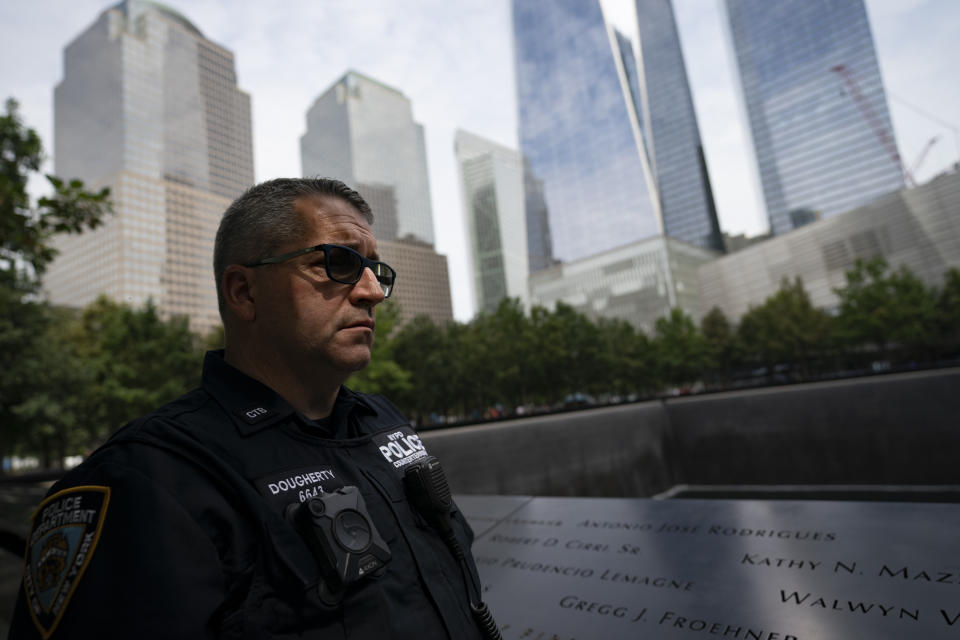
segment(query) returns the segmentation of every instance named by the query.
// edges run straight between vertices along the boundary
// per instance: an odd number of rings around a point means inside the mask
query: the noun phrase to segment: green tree
[[[786,278],[781,281],[779,290],[758,307],[752,307],[741,319],[738,331],[740,341],[748,355],[771,370],[778,364],[795,364],[801,377],[808,374],[814,361],[827,347],[830,339],[831,319],[826,312],[813,306],[800,277],[796,277],[793,282]]]
[[[440,341],[434,346],[434,353],[429,356],[430,378],[436,382],[439,395],[439,404],[434,405],[436,411],[442,415],[453,413],[466,416],[477,406],[474,400],[474,392],[477,386],[475,380],[477,373],[472,370],[472,359],[468,356],[476,350],[473,340],[475,334],[467,323],[451,322],[442,327]],[[437,380],[443,377],[447,379]]]
[[[555,310],[551,312],[542,307],[534,307],[531,312],[531,326],[535,353],[540,357],[540,365],[527,368],[534,372],[531,386],[540,400],[547,403],[556,403],[573,394],[592,391],[602,366],[600,335],[596,325],[570,305],[557,303]]]
[[[590,391],[596,395],[613,394],[620,397],[649,395],[659,386],[658,382],[654,349],[648,337],[624,320],[600,319],[597,323],[600,347],[599,358],[599,370],[595,385]]]
[[[150,300],[143,308],[135,309],[102,296],[83,311],[77,328],[72,334],[72,353],[86,370],[85,378],[89,381],[79,399],[77,426],[83,430],[87,442],[92,445],[101,441],[126,422],[148,412],[197,386],[200,380],[199,339],[189,329],[187,318],[179,315],[164,321]]]
[[[9,283],[0,282],[0,426],[0,457],[10,455],[18,443],[23,441],[30,428],[29,420],[18,407],[29,400],[33,389],[44,380],[45,368],[34,366],[33,354],[45,331],[47,320],[46,307],[37,301],[26,299],[23,291]]]
[[[225,345],[224,328],[222,324],[217,324],[201,338],[201,345],[204,351],[209,350],[214,350],[223,349]]]
[[[399,395],[395,401],[420,423],[425,423],[430,413],[448,415],[461,408],[466,392],[462,371],[464,355],[460,345],[464,326],[454,321],[442,328],[424,314],[414,318],[399,330],[395,338],[394,356],[398,364],[411,375],[411,387],[408,393]]]
[[[38,172],[44,158],[41,140],[35,131],[25,126],[19,116],[16,100],[8,99],[0,119],[0,425],[0,456],[7,455],[32,432],[38,390],[53,373],[35,365],[39,354],[49,357],[49,345],[39,344],[47,332],[51,317],[39,294],[43,274],[56,254],[52,241],[55,234],[76,233],[98,226],[110,210],[107,189],[89,193],[78,180],[65,181],[52,176],[46,176],[53,193],[32,205],[27,186],[31,175]]]
[[[960,269],[952,266],[944,275],[944,283],[939,295],[937,305],[940,334],[943,349],[948,353],[955,352],[960,346]]]
[[[681,386],[689,384],[701,379],[706,361],[705,341],[690,316],[678,308],[673,308],[669,315],[660,318],[656,321],[654,343],[657,355],[657,362],[662,381],[668,385]]]
[[[914,352],[928,347],[938,334],[937,292],[928,287],[905,266],[893,271],[882,257],[867,261],[858,260],[853,270],[846,272],[846,286],[834,290],[839,300],[839,323],[844,341],[848,346],[870,345],[876,348],[881,357],[887,357],[889,349],[894,345]]]
[[[740,356],[740,351],[735,328],[720,308],[714,306],[701,320],[700,329],[704,339],[705,357],[705,368],[713,376],[723,381],[728,381],[732,370]]]
[[[519,299],[504,298],[492,314],[480,314],[470,323],[468,333],[467,368],[478,408],[486,408],[502,403],[507,411],[525,403],[531,394],[530,369],[535,366],[532,328]]]
[[[32,208],[27,188],[30,174],[38,172],[44,158],[42,144],[36,132],[24,126],[19,116],[17,101],[8,98],[5,107],[5,112],[0,118],[0,262],[3,266],[0,270],[1,284],[32,292],[36,290],[43,273],[57,253],[51,242],[54,235],[64,233],[76,233],[97,227],[109,210],[109,190],[105,188],[96,193],[86,191],[79,180],[66,181],[53,176],[45,176],[53,189],[53,195],[39,199],[36,208]]]
[[[24,394],[24,399],[13,409],[21,423],[27,425],[17,444],[21,453],[37,453],[44,468],[60,467],[63,459],[68,455],[82,452],[87,444],[85,436],[78,424],[84,392],[89,386],[91,370],[77,355],[74,348],[79,321],[79,313],[72,309],[56,308],[44,308],[43,333],[39,339],[34,341],[30,356],[21,366],[21,373],[30,383],[29,393]]]
[[[412,388],[411,374],[396,362],[394,353],[396,345],[394,335],[400,318],[400,308],[395,302],[389,301],[377,308],[376,325],[376,334],[371,354],[371,362],[367,367],[351,376],[348,386],[358,391],[371,394],[380,393],[392,398],[405,396]]]

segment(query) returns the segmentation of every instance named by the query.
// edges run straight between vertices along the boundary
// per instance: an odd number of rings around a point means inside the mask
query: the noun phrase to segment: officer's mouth
[[[375,328],[375,322],[372,320],[361,320],[346,326],[344,329],[348,330],[365,329],[373,332]]]

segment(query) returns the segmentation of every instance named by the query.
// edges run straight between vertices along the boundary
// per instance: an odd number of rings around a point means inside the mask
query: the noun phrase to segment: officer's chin
[[[371,362],[370,348],[355,347],[354,353],[345,354],[340,362],[341,368],[352,373],[358,372],[366,368]]]

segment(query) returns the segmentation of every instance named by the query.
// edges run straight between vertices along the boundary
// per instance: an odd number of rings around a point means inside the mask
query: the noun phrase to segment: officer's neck
[[[330,416],[340,388],[345,381],[346,376],[335,371],[318,371],[316,363],[312,363],[310,371],[298,371],[287,362],[281,361],[278,353],[254,353],[248,349],[233,348],[228,344],[223,357],[227,363],[267,386],[284,398],[292,407],[311,420],[316,420]]]

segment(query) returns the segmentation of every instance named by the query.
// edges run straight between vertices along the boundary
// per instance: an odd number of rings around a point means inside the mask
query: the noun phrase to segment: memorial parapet
[[[457,501],[477,535],[473,549],[489,605],[507,640],[607,640],[645,638],[713,638],[749,640],[960,638],[960,506],[935,504],[773,501],[609,499],[458,496]]]

